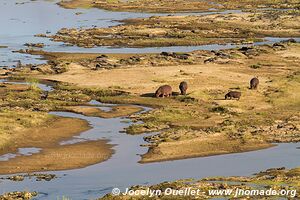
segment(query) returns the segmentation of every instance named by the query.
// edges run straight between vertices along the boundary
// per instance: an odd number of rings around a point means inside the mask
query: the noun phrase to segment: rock
[[[31,67],[30,65],[30,70],[34,71],[35,70],[39,69],[37,66],[33,65]]]
[[[43,48],[45,46],[44,43],[25,43],[24,46],[31,47],[39,48]]]
[[[38,181],[43,181],[41,180],[49,181],[58,177],[54,174],[42,174],[36,173],[34,174],[30,174],[20,175],[10,176],[2,178],[0,179],[4,179],[14,181],[22,181],[26,178],[30,178],[35,177],[35,180]]]
[[[36,192],[31,192],[23,191],[25,192],[16,191],[14,192],[12,192],[6,193],[2,195],[0,195],[0,200],[27,200],[31,199],[36,196],[37,196],[38,193]]]
[[[24,176],[18,175],[14,176],[12,176],[8,178],[9,180],[16,181],[23,181],[24,180]]]
[[[166,56],[171,56],[172,54],[173,53],[165,52],[161,52],[161,54],[159,55]]]
[[[9,76],[13,74],[13,72],[9,71],[7,72],[6,73],[5,71],[4,76]]]
[[[47,35],[45,34],[37,34],[33,36],[37,37],[47,37]]]
[[[289,39],[280,41],[280,43],[296,43],[298,42],[294,39],[293,38]]]
[[[217,60],[217,58],[213,57],[211,58],[207,58],[209,59],[204,60],[204,64],[205,63],[213,62]]]
[[[284,44],[280,43],[275,43],[274,42],[273,47],[278,48],[279,47],[280,48],[284,48],[285,50],[286,46]]]
[[[98,63],[95,65],[95,70],[97,70],[101,69],[102,65]]]
[[[230,55],[225,53],[221,51],[212,51],[216,56],[221,58],[224,59],[229,59],[232,57]]]
[[[163,56],[176,58],[186,60],[192,55],[186,53],[182,54],[174,52],[170,53],[171,52],[161,52],[161,54],[159,55]]]
[[[104,55],[101,55],[97,57],[96,56],[96,61],[100,61],[107,60],[108,56],[107,56],[103,54]]]
[[[34,174],[30,176],[35,176],[36,177],[36,181],[43,181],[41,180],[49,181],[58,177],[54,174]]]

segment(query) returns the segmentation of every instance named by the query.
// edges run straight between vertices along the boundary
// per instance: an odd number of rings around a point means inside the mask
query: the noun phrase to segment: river
[[[125,118],[116,118],[106,119],[94,117],[90,117],[68,112],[50,112],[58,116],[72,117],[87,120],[93,128],[82,133],[79,138],[73,138],[72,141],[83,139],[109,139],[111,144],[116,144],[114,148],[116,152],[108,161],[80,169],[55,172],[47,172],[57,174],[58,178],[48,182],[37,182],[32,179],[27,179],[21,182],[0,181],[1,193],[12,191],[21,190],[39,191],[38,199],[59,199],[64,196],[74,200],[93,199],[110,193],[112,188],[117,187],[123,190],[127,187],[138,184],[151,184],[185,178],[199,178],[211,176],[251,175],[256,172],[273,167],[283,167],[291,168],[300,166],[298,143],[282,144],[272,148],[251,152],[181,160],[144,164],[139,164],[140,154],[147,153],[147,148],[139,146],[146,142],[142,139],[146,134],[132,136],[121,132],[132,123],[124,122]],[[13,66],[19,59],[24,63],[41,63],[46,62],[37,56],[15,53],[10,51],[24,48],[23,44],[28,42],[32,43],[41,42],[46,44],[45,51],[77,52],[120,53],[175,51],[190,51],[199,49],[214,50],[234,47],[236,45],[211,45],[184,47],[144,48],[118,48],[100,47],[89,49],[66,46],[58,42],[53,42],[46,38],[40,38],[34,37],[35,34],[49,32],[53,33],[62,28],[80,27],[84,28],[93,26],[106,27],[119,24],[116,20],[138,17],[146,17],[166,14],[154,14],[119,12],[112,12],[96,9],[85,10],[81,9],[70,10],[61,8],[51,1],[0,0],[0,23],[4,28],[0,29],[0,45],[9,46],[5,48],[0,48],[0,66]],[[41,150],[33,147],[20,149],[20,154],[30,154],[37,153]],[[90,102],[98,105],[100,109],[109,110],[112,105],[106,105]],[[266,38],[268,43],[282,40],[282,38]],[[51,86],[40,84],[41,89],[51,90]],[[197,15],[206,13],[187,13]],[[76,15],[77,11],[84,14]],[[228,12],[242,12],[240,11],[224,11]],[[146,112],[149,108],[143,107]]]
[[[62,28],[79,28],[102,27],[107,27],[120,24],[119,20],[130,18],[140,18],[163,15],[169,15],[164,13],[144,13],[122,12],[112,12],[93,8],[88,10],[84,9],[64,9],[55,4],[56,0],[49,1],[43,0],[30,1],[28,0],[1,0],[0,5],[0,23],[2,27],[0,30],[0,45],[8,48],[0,48],[0,66],[14,66],[19,59],[24,64],[39,64],[47,62],[40,59],[40,56],[16,53],[11,52],[25,48],[24,43],[43,43],[46,45],[42,50],[56,52],[74,52],[97,53],[143,53],[168,51],[181,52],[187,52],[195,50],[216,50],[232,48],[240,45],[235,45],[231,44],[221,45],[211,44],[213,45],[191,46],[154,47],[146,48],[115,48],[107,47],[83,48],[75,46],[67,46],[60,42],[54,42],[46,38],[34,37],[35,34],[46,33],[54,34]],[[238,13],[243,12],[240,10],[227,10],[222,12],[180,13],[175,15],[205,15],[219,13]],[[255,45],[268,44],[280,41],[289,38],[264,38],[267,41],[255,43]],[[296,39],[300,42],[300,37]],[[78,15],[75,13],[83,13]]]
[[[212,176],[227,176],[250,175],[259,171],[274,167],[281,167],[294,168],[300,165],[298,143],[281,144],[272,148],[250,152],[189,159],[143,164],[139,164],[140,155],[147,152],[147,148],[139,145],[147,143],[142,139],[145,135],[157,133],[150,133],[138,135],[128,135],[122,132],[124,129],[132,124],[126,117],[120,117],[107,119],[96,117],[89,117],[69,112],[52,112],[49,114],[65,117],[79,118],[88,121],[92,129],[86,131],[75,137],[61,143],[61,145],[88,140],[108,139],[114,146],[115,153],[108,161],[80,169],[51,172],[46,173],[55,173],[59,178],[53,180],[49,182],[38,182],[33,179],[26,179],[21,182],[4,181],[0,182],[1,192],[29,190],[32,191],[39,191],[39,196],[35,199],[45,200],[66,197],[76,200],[93,199],[104,195],[111,192],[112,189],[116,187],[122,190],[132,185],[143,184],[153,184],[166,181],[189,178],[202,178]],[[28,155],[39,152],[41,150],[34,147],[19,149],[19,154]],[[113,105],[93,101],[89,103],[105,111],[109,111]],[[39,84],[40,89],[52,90],[51,85]],[[4,158],[14,158],[14,154],[0,156]],[[151,108],[143,107],[143,112],[147,112]],[[15,82],[15,84],[26,84],[21,82]]]

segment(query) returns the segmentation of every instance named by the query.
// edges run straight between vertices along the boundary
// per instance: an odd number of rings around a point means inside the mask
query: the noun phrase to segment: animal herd
[[[158,97],[164,97],[162,98],[172,96],[172,87],[169,85],[164,85],[162,86],[161,86],[156,90],[155,95],[158,99]],[[180,91],[181,95],[186,95],[186,92],[188,88],[187,82],[184,81],[180,83],[179,86]]]
[[[163,98],[172,96],[172,87],[169,85],[162,85],[156,90],[155,95],[157,98],[161,97]],[[225,96],[225,100],[230,99],[235,99],[239,100],[241,97],[241,92],[233,91],[229,91]],[[179,84],[180,94],[185,96],[188,88],[188,86],[187,82],[184,81]],[[259,84],[259,79],[256,77],[255,77],[250,80],[250,89],[257,89],[257,88]]]

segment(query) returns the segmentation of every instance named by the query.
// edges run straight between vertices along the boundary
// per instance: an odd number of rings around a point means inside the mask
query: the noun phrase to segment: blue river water
[[[136,136],[128,135],[121,132],[133,122],[128,123],[126,118],[117,118],[107,119],[92,117],[88,117],[78,114],[63,112],[54,112],[50,113],[60,116],[79,118],[87,120],[93,128],[83,133],[75,139],[107,139],[114,145],[115,153],[110,160],[105,162],[80,169],[55,172],[47,172],[57,174],[60,178],[47,182],[37,182],[31,179],[20,182],[0,181],[0,193],[11,191],[21,190],[39,191],[38,199],[59,199],[66,197],[75,200],[94,199],[111,192],[112,188],[117,187],[123,190],[131,185],[144,184],[150,184],[186,178],[199,178],[211,176],[250,175],[259,171],[274,167],[286,167],[291,168],[300,166],[298,143],[282,144],[272,148],[251,152],[181,160],[144,164],[138,163],[141,154],[147,153],[147,148],[139,146],[146,143],[143,139],[146,134]],[[132,13],[126,12],[112,12],[96,9],[85,10],[81,9],[70,10],[61,8],[54,3],[57,1],[47,1],[39,0],[35,1],[23,0],[0,0],[0,23],[2,27],[0,31],[0,44],[8,47],[0,49],[0,66],[12,66],[20,59],[23,63],[45,63],[37,56],[15,53],[11,51],[25,48],[23,44],[42,42],[46,44],[45,51],[74,52],[121,53],[134,53],[170,51],[179,51],[183,52],[201,49],[208,50],[215,50],[235,47],[237,45],[211,45],[180,47],[140,48],[120,48],[100,47],[88,49],[71,46],[66,46],[59,42],[53,42],[46,38],[33,37],[35,34],[48,32],[53,34],[60,29],[66,27],[86,28],[94,26],[101,27],[106,27],[119,24],[118,20],[139,17],[149,17],[155,15],[166,15],[162,14]],[[28,155],[42,151],[33,147],[20,149],[20,154]],[[285,38],[265,38],[267,41],[258,44],[277,42]],[[99,104],[99,109],[109,111],[113,105],[105,105]],[[182,15],[202,15],[211,13],[187,13]],[[50,86],[41,84],[40,87],[45,90],[51,90]],[[237,10],[224,12],[242,12]],[[75,14],[82,11],[80,15]],[[150,109],[144,107],[145,111]]]

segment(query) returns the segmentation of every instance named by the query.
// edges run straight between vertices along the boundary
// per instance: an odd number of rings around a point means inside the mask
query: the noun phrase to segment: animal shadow
[[[145,93],[143,94],[139,95],[142,97],[155,97],[155,93]]]
[[[142,97],[151,97],[156,98],[155,93],[145,93],[140,95]],[[178,96],[181,94],[178,92],[172,92],[172,96]]]

